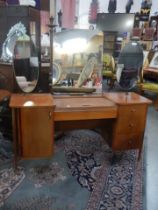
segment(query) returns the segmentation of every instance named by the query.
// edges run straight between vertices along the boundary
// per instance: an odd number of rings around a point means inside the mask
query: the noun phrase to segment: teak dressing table
[[[146,119],[147,109],[151,101],[135,93],[129,93],[128,94],[124,93],[104,93],[100,96],[53,96],[50,94],[12,94],[10,101],[10,107],[12,108],[14,137],[15,155],[15,163],[17,162],[17,158],[34,158],[49,157],[53,155],[54,147],[54,132],[58,130],[62,131],[70,129],[92,128],[96,128],[100,127],[104,134],[105,129],[109,132],[108,142],[114,152],[116,150],[139,149],[139,156],[140,154],[143,142]]]

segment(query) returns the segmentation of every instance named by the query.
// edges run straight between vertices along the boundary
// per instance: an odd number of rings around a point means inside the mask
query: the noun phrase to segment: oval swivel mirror
[[[122,89],[126,90],[127,91],[133,88],[136,84],[140,75],[140,72],[142,68],[143,62],[143,50],[141,46],[137,41],[138,40],[132,40],[126,44],[122,50],[119,57],[117,67],[116,75],[117,81]]]
[[[39,61],[38,52],[33,42],[29,36],[25,34],[17,38],[15,45],[14,50],[13,60],[14,70],[16,81],[19,87],[23,92],[28,93],[34,91],[36,87],[38,81],[39,73]]]

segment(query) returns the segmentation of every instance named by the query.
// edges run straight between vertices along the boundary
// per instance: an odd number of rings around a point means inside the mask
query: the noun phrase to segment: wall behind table
[[[90,5],[92,1],[93,0],[80,0],[79,3],[79,10],[78,23],[78,27],[81,28],[89,28],[88,18]],[[117,8],[115,12],[118,13],[125,13],[126,9],[125,11],[126,4],[128,0],[117,0]],[[99,12],[109,13],[108,12],[108,8],[109,0],[98,0],[99,2]],[[131,8],[130,13],[133,13],[140,12],[140,11],[142,0],[133,0],[134,3]],[[152,0],[152,4],[151,11],[150,15],[154,15],[155,12],[158,12],[158,0]]]

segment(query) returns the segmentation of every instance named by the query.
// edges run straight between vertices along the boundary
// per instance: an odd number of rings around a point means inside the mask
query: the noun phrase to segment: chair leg
[[[109,81],[108,86],[109,86],[108,90],[110,90],[114,88],[115,84],[115,79],[111,79],[113,78],[109,79]]]
[[[156,109],[158,112],[158,98],[157,98],[154,103]]]
[[[143,95],[144,94],[144,90],[143,90],[140,88],[138,88],[138,91],[140,95]]]

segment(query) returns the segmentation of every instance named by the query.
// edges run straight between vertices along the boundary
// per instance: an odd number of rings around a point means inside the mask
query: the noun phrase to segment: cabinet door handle
[[[131,112],[134,113],[136,112],[136,109],[132,109]]]
[[[130,128],[133,128],[134,126],[133,122],[132,124],[131,122],[129,125]]]
[[[130,145],[132,145],[133,141],[133,139],[130,139],[129,142]]]
[[[52,117],[52,113],[53,112],[49,111],[49,119],[53,118]]]

